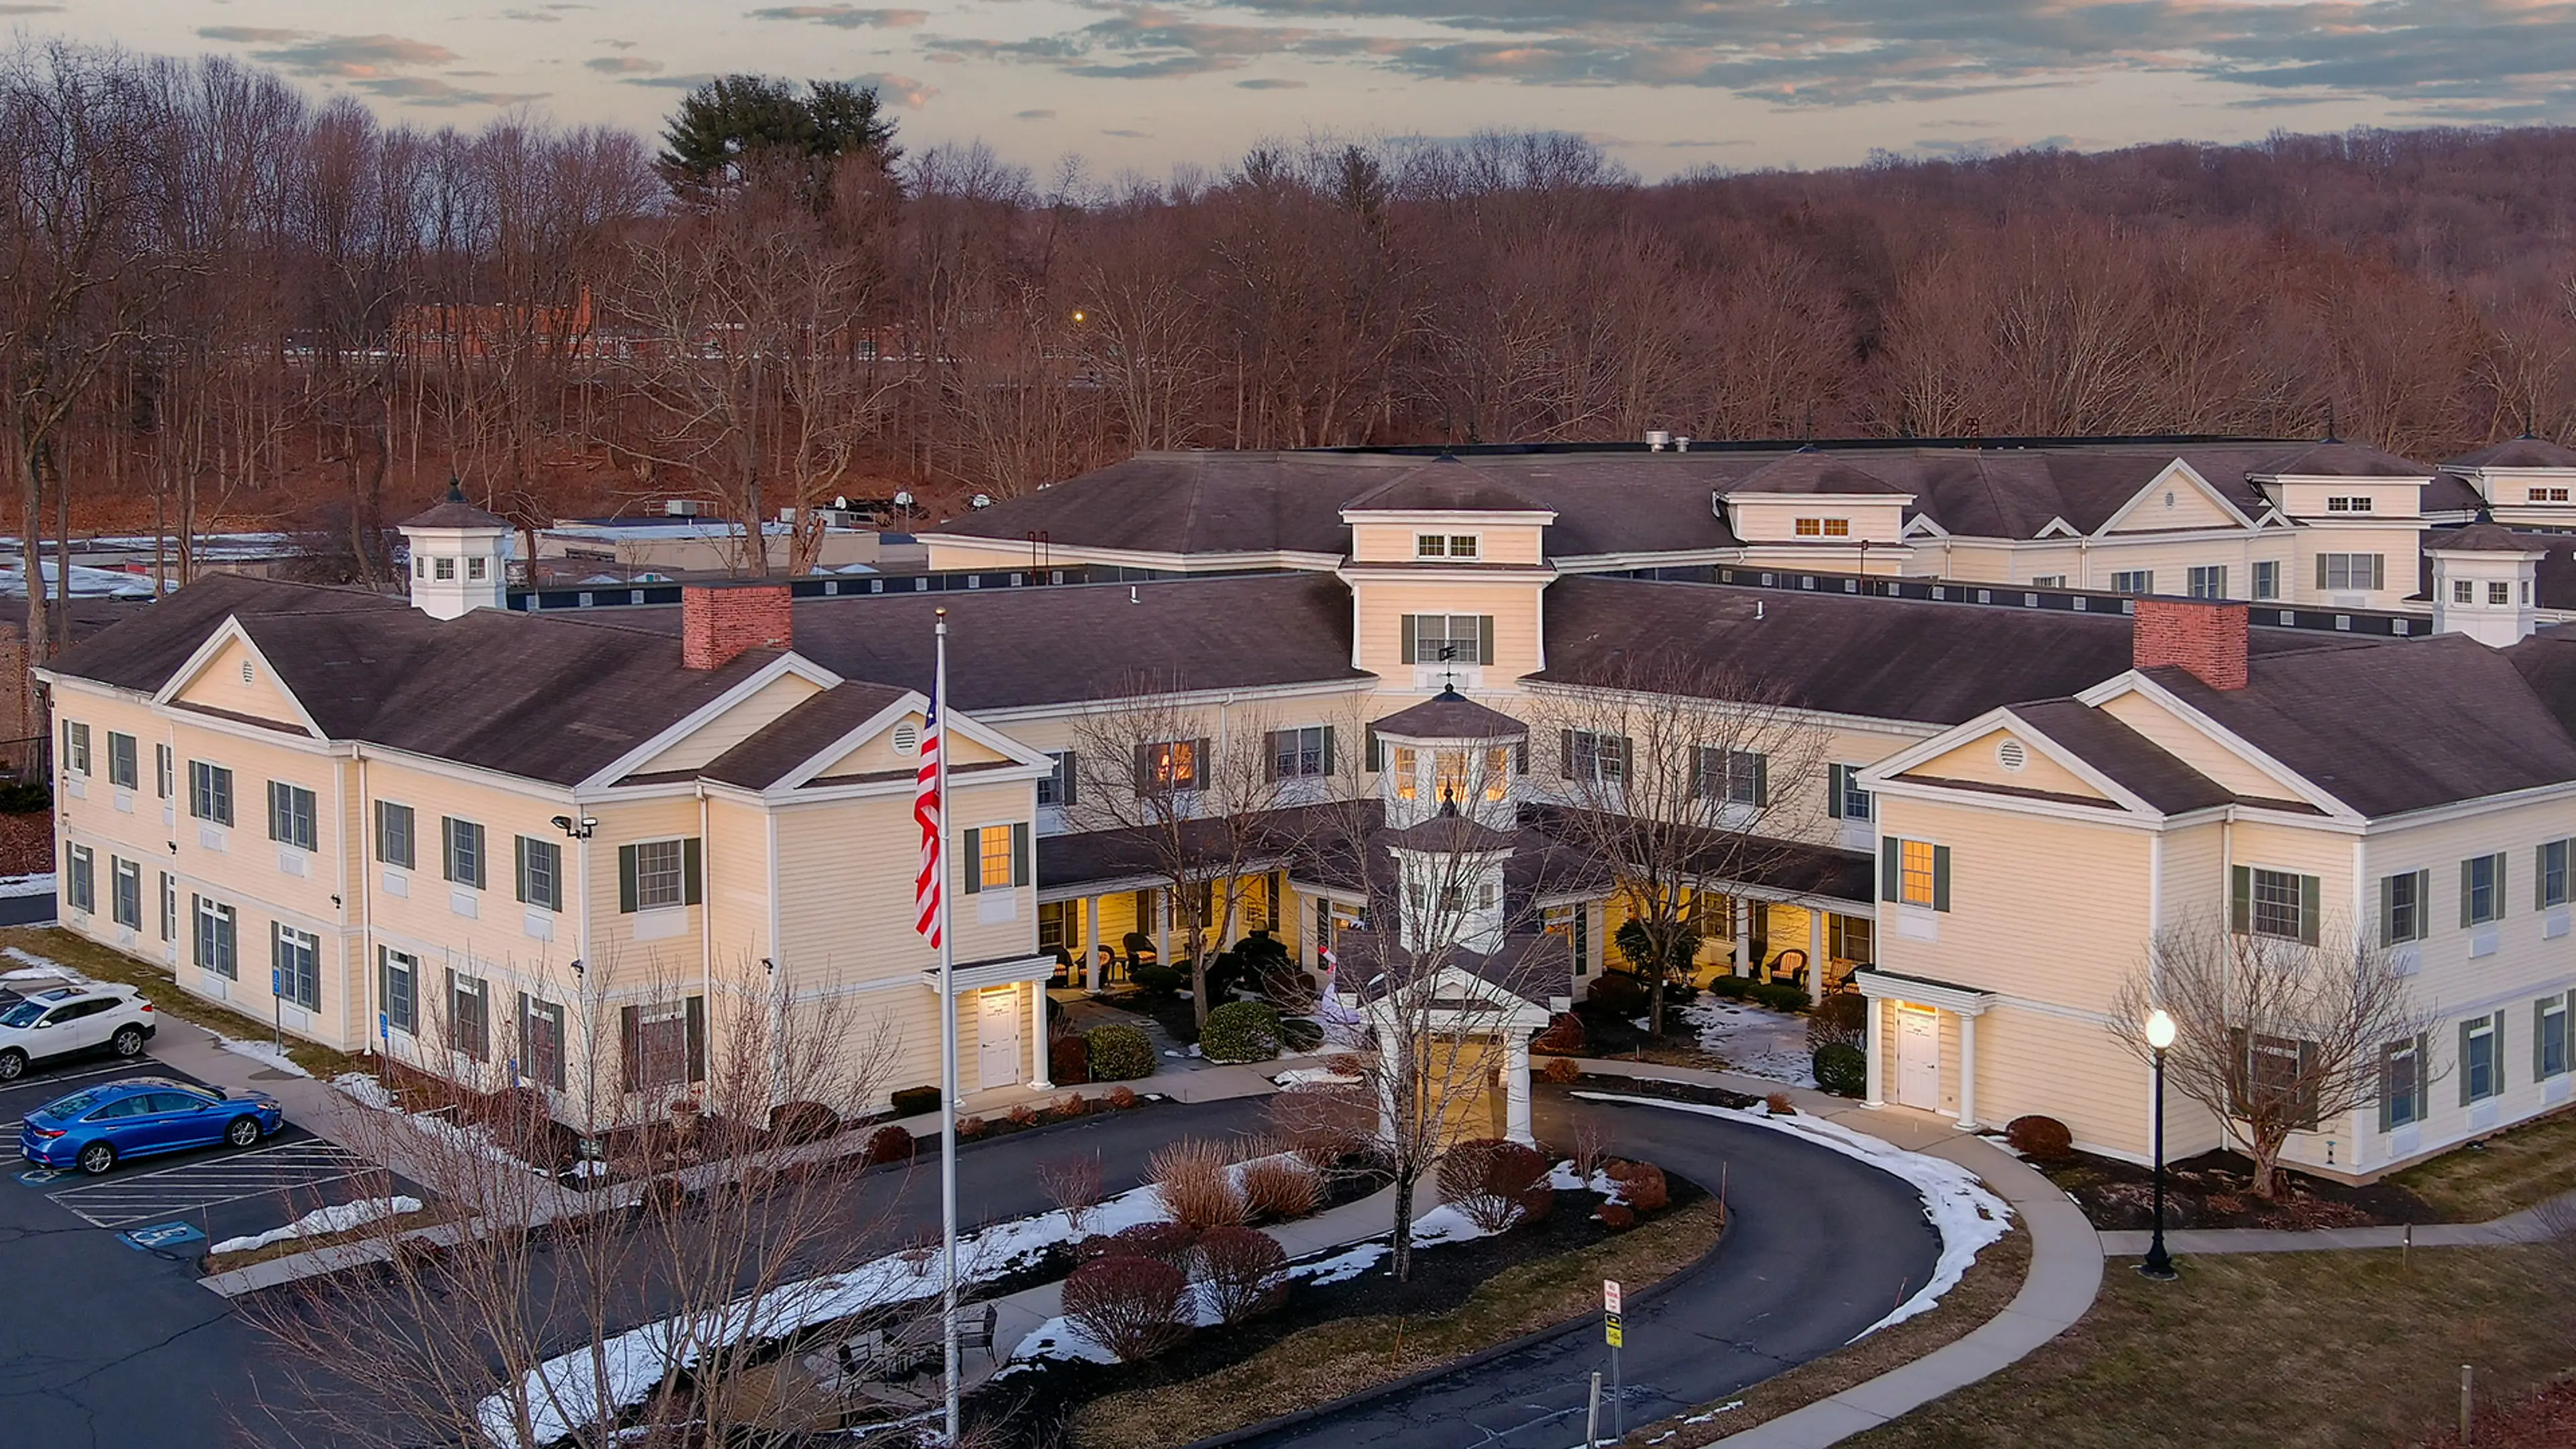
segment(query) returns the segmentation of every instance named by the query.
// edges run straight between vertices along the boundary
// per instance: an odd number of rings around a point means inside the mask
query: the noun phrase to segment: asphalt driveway
[[[1839,1348],[1927,1283],[1941,1246],[1914,1187],[1863,1162],[1773,1129],[1657,1107],[1579,1101],[1543,1092],[1537,1102],[1541,1138],[1567,1141],[1568,1113],[1582,1113],[1611,1131],[1614,1153],[1652,1160],[1715,1191],[1723,1179],[1734,1219],[1717,1253],[1651,1297],[1631,1292],[1625,1306],[1625,1423],[1632,1428],[1729,1393]],[[1610,1434],[1609,1356],[1597,1316],[1519,1351],[1439,1378],[1412,1390],[1242,1442],[1264,1449],[1465,1449],[1562,1449],[1580,1440],[1591,1372],[1605,1374],[1604,1436]]]

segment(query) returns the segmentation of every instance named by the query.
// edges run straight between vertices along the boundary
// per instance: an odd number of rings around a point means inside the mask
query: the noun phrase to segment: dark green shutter
[[[1148,795],[1156,788],[1153,753],[1155,747],[1150,744],[1140,744],[1134,748],[1134,770],[1135,792],[1140,796]]]
[[[1691,750],[1689,772],[1689,795],[1694,800],[1712,798],[1712,792],[1708,766],[1711,757],[1715,752],[1706,747],[1695,747]],[[1724,780],[1722,774],[1718,782],[1722,790]]]
[[[1951,853],[1948,846],[1934,845],[1933,850],[1934,861],[1933,908],[1936,912],[1948,912],[1950,908]]]
[[[628,1004],[620,1009],[619,1023],[620,1043],[620,1083],[622,1092],[637,1091],[640,1075],[640,1007]]]
[[[2321,592],[2328,589],[2328,557],[2322,553],[2316,556],[2316,588]]]
[[[959,837],[964,893],[975,894],[981,891],[980,868],[980,837],[983,829],[979,827],[962,830]]]
[[[1478,664],[1490,664],[1495,663],[1494,616],[1478,616],[1479,633],[1478,638]]]
[[[2386,1134],[2394,1129],[2393,1110],[2393,1064],[2399,1044],[2388,1044],[2381,1047],[2379,1064],[2378,1127],[2380,1132]]]
[[[526,836],[514,836],[514,845],[516,880],[516,899],[523,904],[529,903],[529,854],[530,842]],[[524,1006],[525,998],[522,994],[522,1014],[524,1019]]]
[[[2464,1019],[2458,1026],[2459,1041],[2458,1052],[2459,1104],[2465,1108],[2471,1104],[2471,1074],[2469,1069],[2470,1043],[2473,1020]]]
[[[1266,782],[1273,782],[1279,778],[1278,765],[1279,742],[1283,731],[1265,731],[1263,737],[1262,779]]]
[[[1211,739],[1204,737],[1195,740],[1191,760],[1191,768],[1186,787],[1194,790],[1206,788],[1210,773]]]
[[[1031,850],[1030,825],[1024,821],[1011,824],[1013,859],[1013,886],[1017,887],[1030,885],[1035,878]]]
[[[2382,877],[2380,884],[2380,942],[2383,947],[2397,945],[2395,918],[2395,895],[2394,886],[2396,877]]]
[[[703,853],[701,837],[688,837],[683,840],[683,905],[699,905],[702,900]]]
[[[1902,842],[1895,837],[1880,837],[1881,901],[1896,902],[1901,900],[1901,867]]]
[[[1321,758],[1323,775],[1329,778],[1337,774],[1336,746],[1336,733],[1334,725],[1326,724],[1322,728]]]
[[[1529,772],[1529,749],[1527,737],[1525,735],[1514,744],[1514,774],[1526,776]]]
[[[2250,867],[2238,865],[2230,867],[2230,924],[2232,931],[2243,932],[2250,931]]]
[[[1079,784],[1078,753],[1072,749],[1060,753],[1059,805],[1070,807],[1078,803]]]
[[[1560,731],[1560,759],[1561,777],[1568,780],[1574,779],[1573,751],[1574,731],[1569,728]]]
[[[1832,819],[1843,819],[1844,773],[1847,767],[1839,764],[1829,765],[1828,780],[1828,817]]]
[[[1400,645],[1400,662],[1409,665],[1417,662],[1417,615],[1405,614],[1400,617],[1401,638]]]
[[[441,869],[443,878],[451,882],[456,881],[455,869],[456,853],[455,849],[456,821],[451,817],[442,817],[442,852]]]
[[[2494,1079],[2492,1083],[2497,1095],[2501,1095],[2509,1084],[2504,1063],[2506,1059],[2505,1049],[2507,1025],[2506,1012],[2500,1009],[2493,1013],[2489,1019],[2493,1026],[2494,1056]]]
[[[639,906],[637,846],[630,844],[618,848],[619,892],[619,911],[628,914],[637,912]]]
[[[2305,874],[2301,878],[2301,906],[2300,939],[2303,944],[2314,945],[2319,941],[2321,906],[2321,878]]]
[[[1767,755],[1757,754],[1752,755],[1754,778],[1754,803],[1757,808],[1768,808]]]
[[[2534,1004],[2533,1010],[2532,1053],[2532,1077],[2535,1082],[2542,1080],[2547,1072],[2544,1047],[2545,1009],[2549,1003],[2545,1000]]]
[[[690,995],[685,1000],[685,1030],[688,1082],[704,1082],[708,1076],[705,1003],[702,995]]]
[[[2535,848],[2534,895],[2534,909],[2545,909],[2549,903],[2546,898],[2547,857],[2548,845],[2544,844]]]
[[[2473,870],[2474,860],[2463,860],[2460,865],[2460,900],[2459,923],[2462,928],[2469,928],[2473,923]]]
[[[1364,726],[1364,761],[1367,772],[1376,773],[1382,770],[1382,745],[1375,725]]]

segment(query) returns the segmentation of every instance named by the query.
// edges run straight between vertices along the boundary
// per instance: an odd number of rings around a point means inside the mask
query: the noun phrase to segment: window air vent
[[[892,746],[899,755],[910,756],[918,753],[920,742],[920,728],[915,723],[907,721],[894,726],[891,737]]]

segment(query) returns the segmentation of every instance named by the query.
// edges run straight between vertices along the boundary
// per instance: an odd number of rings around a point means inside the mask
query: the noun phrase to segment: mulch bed
[[[2576,1376],[2558,1380],[2533,1397],[2501,1408],[2481,1397],[2473,1423],[2474,1443],[2480,1449],[2562,1449],[2576,1442]],[[2417,1441],[2413,1449],[2456,1449],[2463,1443],[2455,1427],[2433,1437]]]
[[[1667,1080],[1633,1078],[1608,1074],[1584,1073],[1564,1090],[1603,1093],[1723,1107],[1741,1110],[1759,1105],[1763,1098],[1700,1084]]]
[[[53,821],[49,810],[20,814],[0,814],[0,875],[34,874],[55,870]]]
[[[2280,1175],[2281,1196],[2270,1202],[2251,1193],[2251,1162],[2240,1154],[2221,1151],[2167,1164],[2166,1223],[2167,1228],[2261,1228],[2296,1230],[2438,1222],[2442,1216],[2413,1192],[2389,1182],[2354,1186],[2284,1170]],[[2078,1151],[2060,1163],[2032,1163],[2071,1196],[2099,1230],[2146,1230],[2153,1226],[2151,1169]]]
[[[1410,1280],[1398,1284],[1382,1265],[1347,1281],[1324,1286],[1295,1284],[1278,1310],[1221,1331],[1201,1331],[1149,1361],[1127,1365],[1045,1359],[981,1389],[967,1401],[967,1427],[997,1445],[1040,1447],[1058,1443],[1073,1412],[1094,1398],[1118,1391],[1184,1382],[1246,1360],[1299,1330],[1346,1318],[1369,1316],[1425,1317],[1454,1310],[1494,1275],[1517,1266],[1593,1246],[1614,1235],[1590,1214],[1603,1199],[1590,1192],[1559,1190],[1548,1218],[1501,1235],[1416,1250]],[[1667,1175],[1671,1211],[1706,1198],[1706,1190],[1678,1175]]]

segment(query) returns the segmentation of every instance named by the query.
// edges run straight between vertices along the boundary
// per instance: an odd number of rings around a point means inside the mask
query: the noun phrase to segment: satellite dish
[[[988,494],[976,493],[970,501],[970,506],[976,509],[982,509],[991,506],[993,501]]]

